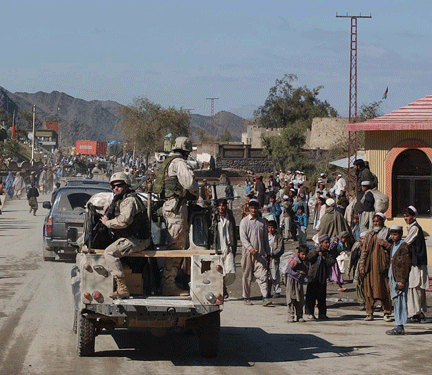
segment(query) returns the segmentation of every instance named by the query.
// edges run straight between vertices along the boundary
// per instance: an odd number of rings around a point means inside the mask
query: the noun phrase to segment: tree
[[[10,115],[4,110],[0,110],[0,124],[1,126],[5,125],[6,129],[7,128],[11,126],[12,126],[12,121]]]
[[[172,134],[173,139],[179,136],[187,136],[189,132],[190,120],[190,114],[182,109],[178,110],[173,107],[165,108],[158,104],[152,102],[147,98],[141,97],[135,99],[133,103],[120,109],[120,115],[122,116],[121,125],[123,128],[123,134],[126,144],[139,150],[145,155],[148,163],[148,158],[150,154],[163,148],[163,144],[164,138],[168,133]]]
[[[361,122],[378,117],[383,115],[383,113],[381,109],[382,101],[374,101],[367,105],[366,104],[362,104],[360,108],[360,113],[358,117],[358,121]]]
[[[219,136],[219,142],[226,143],[230,141],[232,137],[231,133],[227,130],[229,129],[225,129],[224,133],[223,134]]]
[[[318,99],[318,95],[323,86],[319,86],[313,89],[309,89],[305,86],[294,88],[294,82],[298,79],[296,75],[286,75],[281,79],[276,80],[275,85],[269,90],[269,94],[263,106],[259,107],[254,114],[257,118],[257,122],[267,128],[283,128],[281,135],[263,140],[266,154],[271,158],[275,166],[279,169],[289,168],[292,169],[305,169],[310,162],[306,156],[302,153],[302,148],[306,139],[306,130],[311,128],[312,121],[314,117],[337,117],[339,113],[326,101],[322,101]]]
[[[198,139],[199,142],[202,143],[207,142],[209,139],[207,135],[204,131],[203,129],[199,128],[196,131]]]
[[[308,128],[310,128],[314,117],[337,117],[339,113],[326,101],[322,101],[318,99],[318,95],[323,86],[319,86],[311,90],[305,86],[294,88],[294,82],[298,79],[296,75],[291,74],[287,74],[281,79],[276,80],[275,85],[269,90],[269,94],[263,106],[260,106],[254,113],[261,125],[267,128],[283,128],[293,124],[297,121],[301,121],[306,124]]]
[[[10,139],[5,140],[7,141],[1,142],[0,143],[0,159],[4,159],[11,158],[15,157],[18,154],[19,150],[19,146],[18,141]]]
[[[308,158],[302,154],[301,149],[304,144],[306,139],[305,132],[306,124],[297,121],[293,126],[289,126],[281,130],[280,136],[267,137],[263,137],[264,149],[264,153],[270,157],[277,170],[296,169],[305,169],[309,163]]]
[[[21,121],[26,128],[32,128],[33,119],[33,115],[31,111],[28,111],[21,109],[19,111],[19,116],[21,120]]]

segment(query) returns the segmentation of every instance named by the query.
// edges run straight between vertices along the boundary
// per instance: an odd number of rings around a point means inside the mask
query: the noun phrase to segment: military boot
[[[167,296],[187,296],[190,294],[185,290],[181,290],[183,289],[178,288],[175,282],[175,277],[174,272],[166,272],[166,270],[165,270],[163,275],[162,282],[162,295]]]
[[[164,277],[162,281],[162,295],[167,296],[187,296],[189,295],[188,291],[178,288],[176,284],[175,283],[175,279],[173,278],[166,278]]]
[[[122,299],[129,298],[130,294],[130,293],[125,283],[125,279],[124,277],[120,277],[114,276],[114,280],[116,281],[116,285],[117,285],[116,291],[110,294],[110,298],[115,299]]]
[[[180,265],[180,260],[175,258],[166,258],[162,280],[162,295],[167,296],[187,296],[190,294],[186,290],[182,290],[176,286],[175,279],[179,271]]]

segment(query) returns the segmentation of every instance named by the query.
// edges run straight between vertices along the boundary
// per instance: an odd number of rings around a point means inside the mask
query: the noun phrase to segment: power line
[[[356,16],[347,15],[339,15],[336,13],[337,18],[351,18],[351,29],[350,52],[350,73],[349,96],[349,123],[357,122],[357,43],[358,39],[357,28],[357,19],[362,18],[372,18],[371,14],[367,16],[360,15]],[[354,177],[351,174],[351,156],[354,155],[354,159],[357,159],[357,131],[348,131],[348,169],[347,174],[348,190],[352,185]]]
[[[206,100],[210,100],[211,102],[211,115],[210,132],[212,137],[215,137],[215,130],[214,113],[214,101],[220,99],[215,97],[209,97],[211,98],[206,98]]]

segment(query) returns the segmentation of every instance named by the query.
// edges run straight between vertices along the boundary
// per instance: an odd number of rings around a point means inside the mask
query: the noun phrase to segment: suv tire
[[[95,321],[87,318],[83,315],[79,315],[79,317],[77,320],[77,352],[80,357],[93,355],[95,351],[95,342],[96,332]]]
[[[218,355],[220,339],[220,312],[215,312],[203,316],[201,319],[199,331],[199,352],[202,357],[213,358]]]

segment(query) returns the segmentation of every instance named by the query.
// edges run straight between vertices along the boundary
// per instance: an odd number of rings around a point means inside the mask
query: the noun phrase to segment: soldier
[[[161,198],[165,200],[162,208],[167,227],[170,242],[169,249],[173,249],[180,250],[188,248],[188,219],[187,200],[196,200],[198,196],[198,185],[191,168],[186,161],[192,149],[192,144],[188,137],[177,137],[173,150],[165,160],[157,174],[153,192],[159,194]],[[165,263],[162,282],[162,294],[178,296],[188,295],[188,292],[177,287],[175,283],[175,279],[181,267],[182,258],[165,258]]]
[[[100,220],[106,227],[111,229],[117,239],[105,249],[104,256],[110,271],[116,282],[117,290],[109,296],[114,299],[121,298],[128,298],[130,293],[125,283],[125,279],[122,265],[119,259],[132,253],[146,249],[150,243],[150,225],[146,209],[144,204],[134,191],[130,189],[130,183],[127,175],[123,172],[117,172],[112,175],[110,181],[111,186],[115,195],[109,207],[106,209],[105,214]]]

